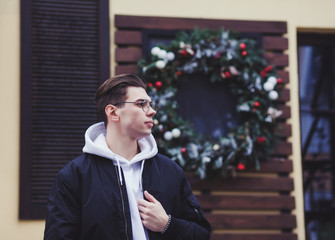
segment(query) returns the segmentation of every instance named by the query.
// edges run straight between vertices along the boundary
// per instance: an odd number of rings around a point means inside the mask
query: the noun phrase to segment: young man
[[[58,239],[119,240],[192,239],[209,239],[210,231],[210,225],[201,213],[200,207],[181,168],[170,159],[157,153],[156,143],[151,133],[153,125],[153,118],[156,113],[150,98],[145,91],[145,85],[141,79],[134,75],[118,75],[104,82],[97,91],[95,99],[99,113],[103,116],[104,122],[95,124],[88,128],[85,135],[85,144],[82,155],[68,163],[57,175],[55,183],[50,192],[44,237],[45,240]]]

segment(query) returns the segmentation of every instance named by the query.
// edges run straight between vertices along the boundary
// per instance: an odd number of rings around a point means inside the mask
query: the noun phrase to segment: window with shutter
[[[23,0],[21,4],[21,133],[20,196],[20,219],[40,219],[44,218],[49,189],[54,180],[56,174],[64,164],[79,154],[84,143],[84,134],[87,127],[98,120],[94,103],[94,94],[99,84],[109,77],[109,24],[108,1],[98,0],[94,1],[30,0]]]

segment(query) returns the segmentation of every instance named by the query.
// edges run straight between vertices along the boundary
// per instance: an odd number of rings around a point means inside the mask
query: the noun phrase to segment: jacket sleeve
[[[163,234],[165,239],[170,239],[197,240],[206,240],[210,239],[211,227],[209,223],[205,218],[203,214],[199,203],[196,198],[193,194],[188,180],[184,176],[184,181],[183,185],[182,194],[183,201],[182,206],[182,218],[176,218],[173,216],[171,216],[171,221],[165,233]]]
[[[44,236],[44,240],[75,239],[80,239],[81,215],[81,204],[78,195],[75,191],[73,187],[69,183],[63,174],[59,173],[56,178],[55,182],[50,191],[49,199],[47,209],[47,214],[45,226]]]

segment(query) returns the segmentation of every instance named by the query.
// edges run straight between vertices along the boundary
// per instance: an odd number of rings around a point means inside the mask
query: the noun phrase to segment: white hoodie
[[[154,137],[150,135],[144,138],[138,140],[138,145],[141,151],[141,152],[134,156],[130,161],[112,152],[108,147],[106,140],[106,129],[104,123],[100,122],[93,125],[88,128],[85,134],[85,145],[83,149],[83,152],[97,155],[112,160],[114,165],[118,166],[120,182],[123,184],[121,170],[122,167],[124,175],[130,208],[132,226],[133,240],[149,240],[146,229],[142,225],[137,203],[138,199],[143,199],[142,178],[142,173],[145,160],[157,155],[157,146]]]

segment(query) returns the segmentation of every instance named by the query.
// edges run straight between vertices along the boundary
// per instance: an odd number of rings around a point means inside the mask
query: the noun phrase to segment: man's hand
[[[162,232],[165,228],[168,222],[169,218],[165,211],[160,202],[156,200],[153,196],[146,191],[144,191],[144,195],[149,200],[147,201],[143,199],[138,200],[138,207],[140,215],[142,220],[142,224],[147,228],[152,231],[157,232]]]

